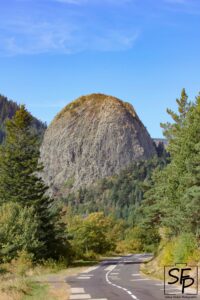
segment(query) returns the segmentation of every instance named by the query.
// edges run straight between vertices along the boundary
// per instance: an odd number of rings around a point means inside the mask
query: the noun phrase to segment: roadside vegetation
[[[143,271],[154,276],[162,277],[164,265],[180,262],[191,262],[198,265],[200,258],[199,242],[200,238],[200,100],[199,95],[194,103],[190,103],[184,89],[178,102],[178,114],[168,110],[173,119],[173,123],[161,124],[168,142],[167,152],[161,143],[157,148],[157,156],[148,161],[141,161],[133,164],[118,175],[101,180],[89,188],[83,188],[75,193],[69,193],[64,199],[56,200],[48,196],[46,192],[48,188],[40,176],[43,168],[39,161],[39,155],[40,137],[31,129],[32,118],[23,105],[19,108],[13,118],[5,122],[5,138],[3,143],[0,147],[0,293],[0,299],[28,300],[35,299],[66,299],[67,288],[64,278],[82,270],[89,264],[96,264],[103,256],[141,252],[153,252],[156,258],[143,267]]]
[[[194,103],[189,102],[184,89],[179,100],[177,98],[178,110],[178,114],[168,109],[168,112],[173,119],[173,123],[162,124],[166,138],[168,139],[168,150],[170,154],[170,162],[163,170],[155,170],[152,179],[151,185],[144,195],[144,200],[139,210],[140,219],[139,226],[147,231],[153,226],[159,235],[161,239],[160,245],[157,249],[157,255],[156,259],[144,268],[147,273],[153,273],[154,275],[163,276],[163,266],[176,263],[190,263],[194,265],[198,265],[200,261],[200,166],[200,96],[197,96]]]

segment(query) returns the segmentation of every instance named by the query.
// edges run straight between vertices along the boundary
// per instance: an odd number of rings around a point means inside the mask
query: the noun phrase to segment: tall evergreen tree
[[[57,258],[61,255],[61,249],[63,249],[64,244],[64,240],[59,222],[59,215],[56,209],[53,209],[53,199],[52,199],[46,195],[47,188],[39,175],[42,170],[42,165],[38,163],[39,157],[39,146],[38,135],[34,133],[31,127],[32,118],[23,105],[21,106],[12,119],[6,122],[6,139],[4,144],[0,148],[0,204],[7,202],[17,202],[23,207],[33,207],[39,221],[38,239],[41,241],[44,246],[40,253],[35,253],[37,257],[42,258],[48,257]]]
[[[163,133],[166,138],[167,138],[168,142],[168,149],[172,157],[175,152],[175,154],[180,151],[180,149],[177,144],[178,140],[178,136],[184,124],[187,113],[190,110],[191,106],[191,102],[188,101],[188,96],[184,88],[181,93],[180,99],[176,99],[176,102],[178,106],[178,113],[175,112],[170,109],[167,109],[167,113],[172,117],[173,123],[169,123],[169,122],[160,124],[163,129]]]
[[[184,191],[181,198],[185,209],[185,220],[187,223],[186,227],[188,231],[192,231],[198,237],[200,237],[200,183],[200,95],[196,98],[196,102],[188,115],[186,124],[183,136],[183,148],[185,155],[185,159],[186,171],[181,181],[182,190]],[[188,219],[191,222],[187,222]]]
[[[149,190],[145,193],[145,199],[142,208],[143,224],[146,228],[152,224],[158,227],[165,226],[171,229],[172,235],[178,235],[184,232],[194,232],[199,238],[200,234],[200,223],[199,219],[200,209],[200,169],[199,167],[200,161],[200,96],[197,98],[196,103],[189,103],[184,89],[180,98],[177,102],[178,106],[178,114],[168,110],[173,119],[174,123],[170,124],[163,124],[164,134],[168,137],[170,156],[170,162],[164,170],[158,171],[153,178],[152,185]]]

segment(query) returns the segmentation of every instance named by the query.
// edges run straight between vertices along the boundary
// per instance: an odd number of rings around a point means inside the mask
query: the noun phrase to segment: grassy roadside
[[[199,258],[199,253],[197,256],[195,253],[195,261],[194,258],[193,252],[184,263],[181,260],[180,263],[177,259],[173,260],[171,254],[173,254],[171,246],[170,249],[171,253],[169,253],[168,245],[161,250],[160,250],[156,256],[149,261],[143,263],[140,267],[140,272],[144,275],[153,279],[162,280],[164,283],[164,267],[167,266],[174,266],[176,263],[178,261],[180,269],[181,267],[181,263],[183,264],[182,267],[185,267],[185,263],[187,263],[187,266],[194,266],[199,268],[200,266],[200,261],[196,260]],[[192,269],[189,273],[190,276],[195,279],[195,282],[194,287],[198,284],[199,286],[200,282],[200,278],[198,278],[198,276],[196,272],[196,268],[192,268]],[[171,278],[167,276],[165,280],[169,279],[171,282]]]
[[[42,265],[33,266],[26,258],[22,256],[18,260],[14,260],[8,264],[4,264],[0,265],[0,300],[42,300],[46,299],[51,300],[65,300],[69,299],[70,291],[70,287],[65,281],[66,277],[72,276],[84,271],[89,267],[97,264],[104,260],[108,259],[112,259],[120,255],[118,254],[116,255],[112,253],[108,256],[100,256],[95,259],[91,260],[77,260],[73,262],[71,266],[66,268],[63,263],[56,263],[52,261],[46,262]]]
[[[97,261],[75,261],[71,267],[65,268],[56,264],[52,265],[38,266],[26,269],[26,271],[22,274],[11,265],[0,265],[0,300],[42,300],[46,299],[51,300],[67,300],[70,293],[70,288],[65,281],[65,277],[75,275],[85,270],[90,266],[99,262]],[[20,270],[22,267],[20,264]]]

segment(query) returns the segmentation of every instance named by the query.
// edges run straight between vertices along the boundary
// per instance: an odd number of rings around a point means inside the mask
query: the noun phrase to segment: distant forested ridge
[[[0,144],[2,143],[5,137],[5,122],[7,119],[11,119],[15,114],[15,112],[19,109],[19,105],[15,102],[0,94]],[[42,136],[46,128],[46,124],[42,122],[34,117],[33,116],[32,126],[34,131],[35,129],[37,133]]]

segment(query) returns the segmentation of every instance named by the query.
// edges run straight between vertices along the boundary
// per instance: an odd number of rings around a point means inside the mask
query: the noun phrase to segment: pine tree
[[[168,143],[169,143],[168,149],[171,156],[175,151],[175,153],[180,150],[178,146],[177,145],[177,136],[184,125],[185,120],[187,113],[190,109],[192,104],[188,101],[188,97],[184,88],[181,93],[181,95],[180,99],[176,99],[176,100],[178,107],[178,113],[173,112],[171,109],[167,109],[167,112],[171,117],[174,122],[175,123],[168,123],[170,122],[160,124],[163,129],[163,133],[166,138],[168,139]]]
[[[35,174],[41,171],[42,167],[38,165],[39,149],[38,137],[31,130],[31,117],[23,105],[16,113],[13,119],[6,121],[6,131],[7,137],[5,143],[1,146],[0,151],[0,202],[14,201],[19,202],[26,206],[31,205],[43,196],[47,188],[46,188],[40,178]]]
[[[145,199],[141,208],[142,212],[144,226],[153,224],[158,227],[163,226],[170,228],[173,235],[178,235],[184,232],[194,232],[199,238],[200,234],[200,223],[199,219],[200,209],[200,167],[199,169],[200,158],[200,95],[197,99],[196,103],[189,103],[184,89],[179,100],[177,100],[179,114],[174,113],[170,110],[167,110],[175,122],[171,124],[166,124],[163,126],[165,135],[169,138],[169,144],[168,149],[170,150],[171,160],[165,169],[156,173],[153,179],[152,186],[145,194]]]
[[[187,230],[193,232],[198,237],[200,237],[200,184],[200,95],[196,98],[196,102],[188,116],[186,126],[184,133],[184,138],[183,142],[185,155],[185,160],[186,170],[185,175],[181,182],[182,187],[183,185],[184,192],[182,196],[182,201],[185,207],[185,218],[187,225]],[[188,219],[191,222],[187,222]]]
[[[60,251],[63,250],[64,244],[64,240],[61,228],[59,222],[59,215],[57,210],[52,208],[54,201],[46,195],[47,188],[39,175],[42,170],[42,165],[38,163],[39,157],[39,144],[38,135],[34,133],[31,127],[32,118],[23,105],[21,106],[12,119],[6,122],[6,139],[4,144],[0,148],[0,204],[7,202],[14,202],[18,203],[23,207],[33,207],[39,221],[38,239],[44,245],[43,250],[39,253],[34,254],[39,258],[49,258],[47,257],[57,258],[61,255]]]

